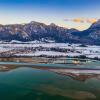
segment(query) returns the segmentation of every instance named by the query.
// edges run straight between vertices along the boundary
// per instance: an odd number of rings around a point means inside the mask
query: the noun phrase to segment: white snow
[[[82,47],[78,46],[81,44],[77,44],[61,43],[39,43],[39,41],[24,42],[24,45],[23,42],[12,40],[14,41],[12,41],[9,43],[1,43],[0,46],[0,53],[8,51],[13,50],[13,49],[17,51],[21,49],[24,50],[26,48],[39,48],[40,50],[32,51],[31,51],[27,53],[27,49],[26,51],[22,53],[21,51],[21,53],[17,53],[16,55],[27,56],[38,56],[42,55],[53,56],[68,56],[72,57],[77,56],[84,55],[89,58],[93,58],[97,57],[100,58],[100,46],[94,46],[96,45],[90,46],[89,45],[86,47]],[[47,50],[41,50],[41,48],[42,47],[46,49],[54,48],[63,49],[63,50],[66,49],[71,50],[66,52],[62,52]],[[13,42],[18,42],[16,43]]]

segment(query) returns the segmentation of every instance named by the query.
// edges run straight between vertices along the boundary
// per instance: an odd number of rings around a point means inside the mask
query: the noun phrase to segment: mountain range
[[[67,42],[72,43],[76,43],[89,44],[100,45],[100,20],[96,21],[98,22],[92,24],[87,30],[81,31],[77,30],[72,28],[73,29],[69,29],[55,25],[56,24],[52,23],[49,25],[47,25],[43,23],[33,21],[29,23],[25,24],[16,24],[4,25],[0,25],[0,40],[3,41],[9,41],[16,40],[25,42],[28,41],[34,41],[36,40],[41,41],[50,40],[54,41],[58,43],[65,43]]]

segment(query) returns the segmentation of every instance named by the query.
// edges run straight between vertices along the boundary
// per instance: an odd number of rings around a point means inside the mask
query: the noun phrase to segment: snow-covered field
[[[32,43],[23,43],[25,44],[21,43],[1,43],[0,46],[0,55],[6,55],[8,54],[20,56],[43,56],[41,55],[48,56],[68,56],[73,57],[83,55],[89,58],[93,58],[97,57],[100,58],[100,46],[94,46],[96,45],[88,46],[90,45],[81,46],[81,44],[77,44],[61,43],[34,43],[30,42]]]

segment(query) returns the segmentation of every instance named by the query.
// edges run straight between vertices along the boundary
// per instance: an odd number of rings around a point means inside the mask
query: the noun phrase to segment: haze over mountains
[[[67,42],[72,43],[76,43],[91,44],[100,45],[100,21],[99,19],[96,23],[92,24],[90,28],[86,30],[82,31],[79,31],[75,29],[69,29],[62,27],[58,26],[53,23],[49,25],[47,25],[43,23],[33,21],[29,23],[25,24],[20,24],[4,25],[0,25],[0,40],[3,41],[9,41],[13,40],[24,41],[33,41],[35,40],[47,42],[46,40],[52,40],[56,42],[65,43]]]

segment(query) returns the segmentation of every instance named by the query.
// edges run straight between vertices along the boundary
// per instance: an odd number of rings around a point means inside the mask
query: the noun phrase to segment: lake
[[[15,65],[10,65],[9,63],[11,62],[8,62],[8,66],[7,65],[7,63],[5,68],[3,64],[2,66],[3,62],[1,62],[1,67],[6,69],[4,71],[4,69],[0,71],[0,100],[100,100],[100,74],[98,73],[82,73],[76,70],[74,71],[78,73],[74,73],[69,70],[70,71],[65,73],[59,72],[57,72],[57,70],[49,68],[49,69],[38,67],[34,67],[27,65],[26,66],[24,62],[23,64],[22,62],[23,66],[20,64],[16,66],[16,62]],[[10,67],[8,69],[6,67],[7,67]],[[75,64],[74,67],[76,67]],[[91,67],[90,65],[89,69]],[[62,66],[64,67],[63,64]],[[56,66],[57,68],[57,65]],[[96,67],[97,69],[97,66]],[[99,66],[98,67],[99,69]],[[66,70],[67,72],[67,69]]]

